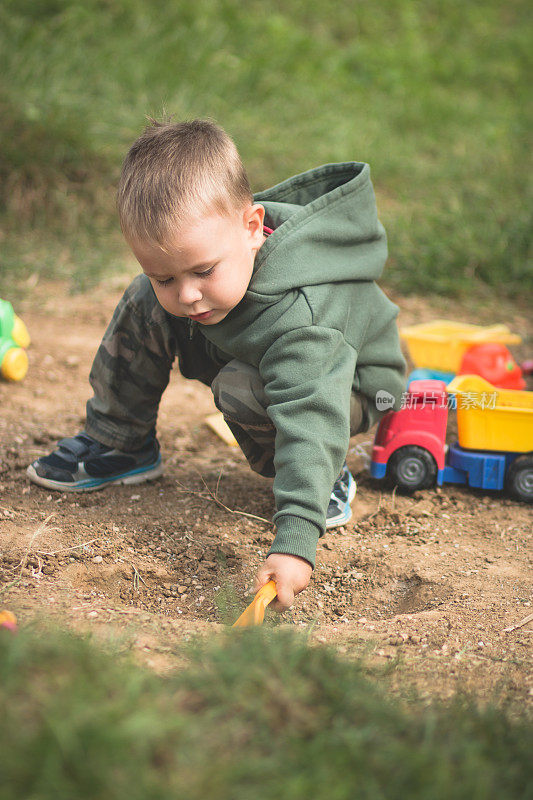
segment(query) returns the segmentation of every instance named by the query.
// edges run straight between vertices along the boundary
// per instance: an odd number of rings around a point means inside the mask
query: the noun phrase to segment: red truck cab
[[[391,460],[391,468],[399,472],[407,486],[411,483],[418,488],[433,485],[439,472],[445,468],[445,442],[448,417],[448,395],[444,381],[426,380],[411,382],[405,397],[405,405],[397,412],[390,413],[383,418],[377,432],[372,454],[372,475],[378,478],[385,477],[389,460]]]

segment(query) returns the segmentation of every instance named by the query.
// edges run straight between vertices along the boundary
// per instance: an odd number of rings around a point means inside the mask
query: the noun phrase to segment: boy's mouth
[[[213,314],[212,310],[196,315],[189,315],[190,319],[194,320],[195,321],[201,321],[207,319]]]

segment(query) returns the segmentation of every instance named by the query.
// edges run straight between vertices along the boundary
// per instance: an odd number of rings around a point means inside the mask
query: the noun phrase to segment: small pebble
[[[103,557],[99,555],[97,556],[96,556],[92,559],[93,563],[100,563],[103,561]]]

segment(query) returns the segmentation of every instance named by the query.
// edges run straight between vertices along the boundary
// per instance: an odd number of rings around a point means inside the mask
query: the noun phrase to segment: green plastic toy
[[[28,369],[28,358],[26,350],[30,343],[30,337],[24,322],[16,315],[10,302],[0,299],[0,376],[9,381],[21,381],[25,376]]]

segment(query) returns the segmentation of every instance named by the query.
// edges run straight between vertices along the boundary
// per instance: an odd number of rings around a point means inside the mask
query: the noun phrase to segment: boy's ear
[[[262,236],[263,232],[263,223],[265,215],[265,208],[260,204],[256,203],[246,208],[243,221],[246,228],[252,236]]]

